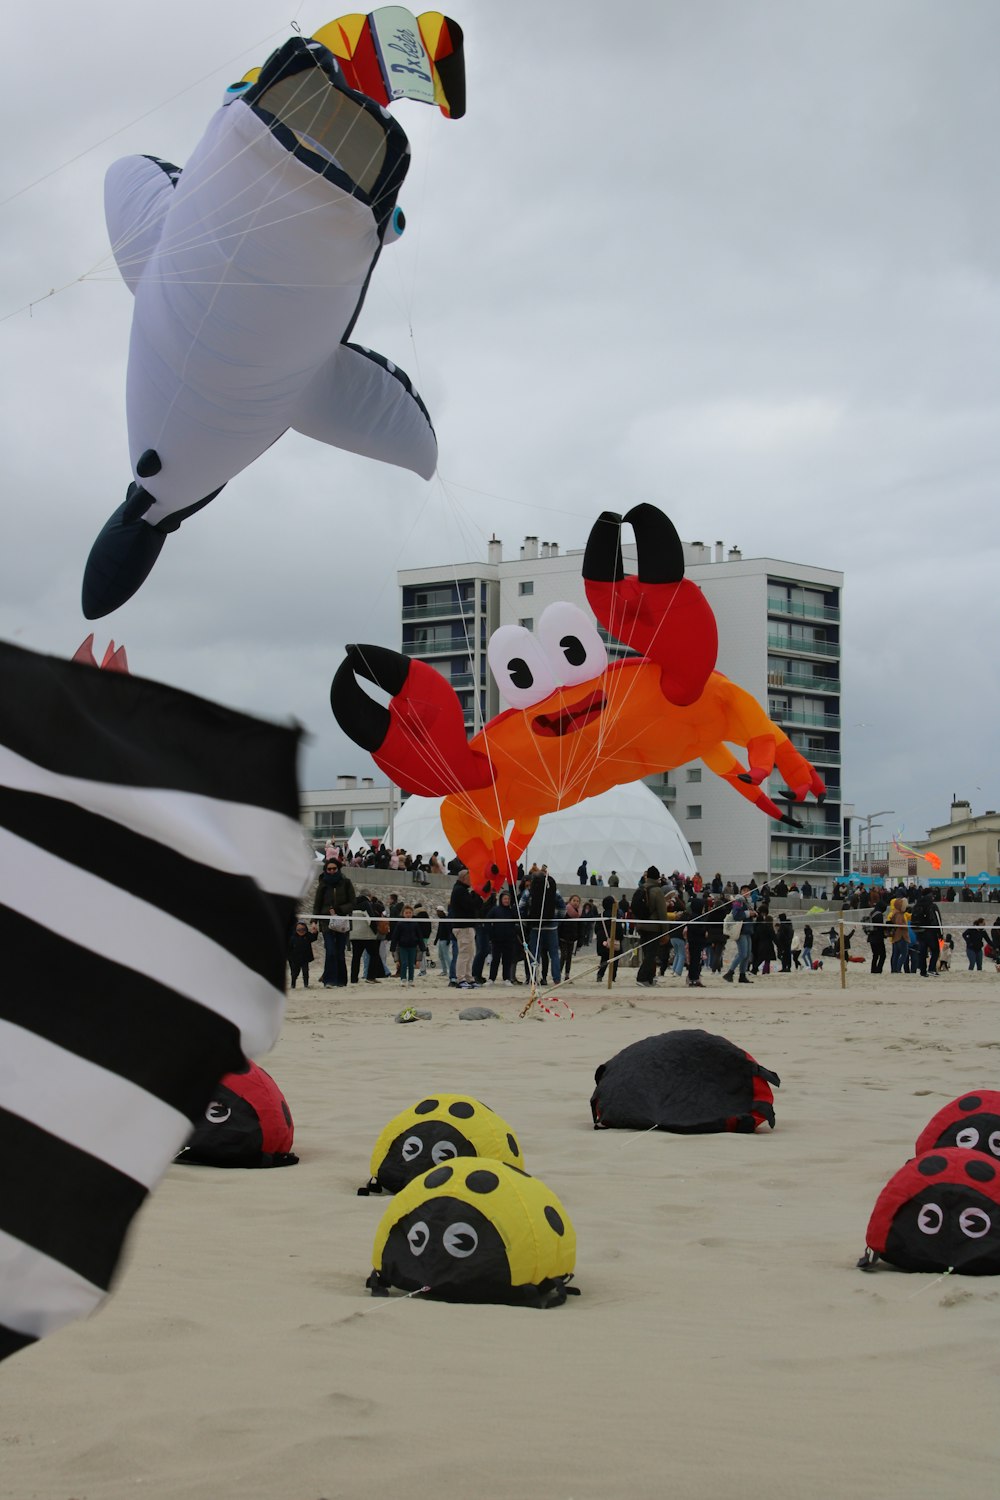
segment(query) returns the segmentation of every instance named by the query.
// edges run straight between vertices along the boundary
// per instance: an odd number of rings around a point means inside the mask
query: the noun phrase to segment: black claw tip
[[[664,513],[650,503],[641,503],[628,511],[622,520],[632,526],[636,538],[639,581],[647,583],[661,583],[680,582],[684,577],[684,564],[683,547],[674,525]]]
[[[788,813],[782,815],[780,821],[783,823],[795,828],[802,828],[804,825],[800,820],[795,818]]]
[[[383,652],[383,648],[367,646],[350,646],[332,681],[330,693],[331,708],[338,725],[361,748],[374,752],[383,744],[390,728],[391,717],[388,709],[372,700],[361,688],[355,675],[356,670],[378,685],[383,685],[372,673],[364,669],[362,663],[371,661],[373,656]]]
[[[347,656],[355,672],[393,696],[401,690],[406,681],[410,668],[409,658],[388,648],[371,645],[352,644],[346,647]]]
[[[751,784],[753,783],[753,778],[749,773],[743,772],[745,773],[739,773],[737,779],[744,783]]]
[[[617,512],[604,511],[591,528],[584,555],[582,573],[583,579],[598,582],[617,582],[625,576],[621,549],[620,530],[622,518]]]

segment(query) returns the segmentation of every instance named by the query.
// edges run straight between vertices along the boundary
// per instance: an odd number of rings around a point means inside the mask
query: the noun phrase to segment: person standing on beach
[[[723,977],[726,982],[734,983],[734,973],[739,968],[739,983],[744,984],[752,983],[747,974],[747,969],[750,959],[753,923],[749,913],[749,906],[746,898],[747,888],[744,887],[739,897],[732,900],[729,917],[726,919],[727,935],[736,937],[736,951]]]
[[[309,988],[309,969],[313,956],[313,944],[318,934],[318,925],[314,922],[308,926],[304,920],[296,922],[288,943],[287,959],[290,973],[290,987],[294,989],[301,974],[304,988]]]
[[[880,974],[883,970],[886,957],[886,930],[884,916],[884,910],[879,906],[875,906],[871,912],[866,927],[867,936],[871,951],[871,974]]]
[[[475,933],[476,922],[482,911],[482,900],[478,893],[472,890],[470,871],[466,868],[459,872],[452,890],[449,908],[452,929],[457,945],[455,975],[458,988],[474,988],[473,969],[476,948]]]
[[[986,944],[987,935],[985,923],[985,918],[979,917],[962,935],[965,944],[969,970],[981,971],[983,964],[983,951]]]
[[[907,900],[901,896],[891,900],[886,925],[891,945],[890,960],[890,972],[894,974],[903,972],[906,964],[910,939],[909,926],[906,916]]]
[[[398,958],[400,983],[409,987],[414,987],[415,962],[418,950],[422,947],[420,924],[414,920],[414,914],[411,906],[404,904],[401,919],[394,924],[391,940],[391,948]]]

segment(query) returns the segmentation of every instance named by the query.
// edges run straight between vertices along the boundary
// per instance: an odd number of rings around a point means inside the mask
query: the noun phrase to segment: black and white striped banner
[[[298,820],[297,729],[267,724],[152,681],[40,656],[0,642],[0,1359],[97,1306],[109,1288],[129,1221],[183,1144],[221,1075],[274,1044],[283,1014],[286,934],[313,862]]]

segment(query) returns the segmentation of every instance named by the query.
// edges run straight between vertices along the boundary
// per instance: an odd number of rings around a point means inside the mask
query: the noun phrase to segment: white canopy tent
[[[525,865],[545,863],[557,880],[576,884],[581,860],[606,883],[612,870],[616,871],[623,886],[634,884],[651,863],[666,872],[696,873],[697,863],[675,820],[657,796],[643,782],[632,782],[543,817],[522,861]],[[393,840],[396,846],[427,859],[435,850],[446,861],[455,856],[442,829],[439,811],[442,799],[413,796],[406,800],[394,819]]]
[[[356,825],[348,841],[347,846],[352,855],[356,854],[360,851],[366,851],[371,848],[360,832],[359,828]]]

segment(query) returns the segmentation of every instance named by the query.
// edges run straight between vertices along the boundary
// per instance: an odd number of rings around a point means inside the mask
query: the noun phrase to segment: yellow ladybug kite
[[[546,1308],[559,1305],[579,1290],[568,1285],[575,1267],[576,1235],[559,1198],[542,1182],[509,1163],[481,1157],[463,1158],[433,1168],[403,1188],[388,1208],[375,1235],[372,1272],[366,1283],[374,1296],[388,1296],[390,1286],[450,1301],[508,1303]]]
[[[464,1095],[437,1093],[424,1098],[392,1119],[381,1132],[371,1156],[369,1183],[358,1191],[360,1196],[383,1191],[398,1192],[417,1176],[456,1157],[488,1157],[523,1168],[523,1159],[519,1143],[507,1123],[479,1100]]]

